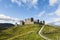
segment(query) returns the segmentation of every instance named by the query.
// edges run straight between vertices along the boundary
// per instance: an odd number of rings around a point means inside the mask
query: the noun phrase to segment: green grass
[[[60,28],[58,27],[57,27],[46,25],[42,32],[43,35],[53,40],[58,40],[59,39],[60,40]]]
[[[45,40],[42,38],[38,35],[36,35],[38,34],[34,32],[32,33],[31,33],[27,35],[21,36],[14,39],[12,40]]]
[[[17,26],[11,27],[9,28],[0,32],[0,40],[6,40],[12,38],[11,40],[45,40],[38,35],[38,31],[40,30],[41,26],[37,24],[30,24],[28,25]],[[25,34],[31,31],[34,31],[28,34]],[[17,36],[20,35],[22,36]],[[22,35],[23,34],[25,35]],[[18,37],[15,37],[16,36]],[[13,37],[14,37],[14,38],[13,39]]]

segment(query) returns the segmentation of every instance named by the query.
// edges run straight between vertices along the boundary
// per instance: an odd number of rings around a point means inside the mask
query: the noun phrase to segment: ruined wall
[[[20,25],[24,25],[25,24],[24,21],[21,20],[20,23]]]
[[[37,20],[32,19],[34,18],[30,18],[26,19],[24,21],[20,21],[21,26],[22,25],[27,24],[40,24],[39,19]]]
[[[27,18],[29,19],[25,19],[25,24],[34,24],[34,22],[33,18]]]

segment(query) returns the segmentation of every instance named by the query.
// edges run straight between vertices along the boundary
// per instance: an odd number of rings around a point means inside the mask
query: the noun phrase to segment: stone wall
[[[25,24],[34,24],[34,19],[32,18],[27,18],[29,19],[25,19]]]
[[[37,20],[32,19],[34,18],[28,18],[23,21],[21,19],[20,24],[20,25],[31,24],[44,24],[42,23],[46,24],[45,23],[44,21],[39,21],[39,19]]]

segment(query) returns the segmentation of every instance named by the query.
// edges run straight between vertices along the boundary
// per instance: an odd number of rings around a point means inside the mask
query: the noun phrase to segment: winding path
[[[29,31],[29,32],[18,35],[8,39],[6,40],[14,40],[12,39],[16,38],[20,36],[23,36],[31,33],[35,31]],[[38,34],[43,38],[47,40],[52,40],[48,38],[41,34],[42,31],[44,27],[43,25],[42,27],[39,31]]]
[[[52,40],[48,38],[41,34],[42,31],[44,27],[44,24],[40,30],[39,30],[38,34],[43,38],[47,40]]]

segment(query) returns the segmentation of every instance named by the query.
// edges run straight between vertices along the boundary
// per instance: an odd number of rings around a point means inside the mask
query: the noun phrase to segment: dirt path
[[[20,36],[23,36],[31,33],[35,31],[29,31],[29,32],[18,35],[8,39],[6,40],[14,40],[12,39],[16,38]]]
[[[42,31],[44,27],[43,25],[42,27],[38,33],[41,37],[47,40],[52,40],[48,38],[41,34]]]
[[[29,31],[29,32],[18,35],[8,39],[6,40],[14,40],[12,39],[16,38],[20,36],[23,36],[31,33],[35,31]],[[38,34],[43,38],[47,40],[52,40],[48,38],[41,34],[42,31],[44,27],[43,25],[42,27],[39,31]]]

